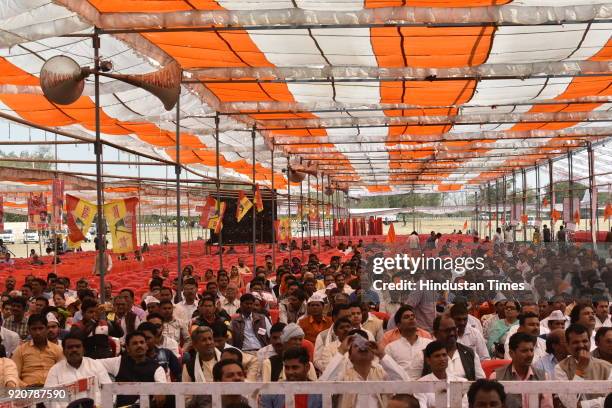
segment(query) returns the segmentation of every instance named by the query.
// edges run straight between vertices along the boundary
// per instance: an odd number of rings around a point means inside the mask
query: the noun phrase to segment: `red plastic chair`
[[[505,366],[511,363],[511,360],[501,360],[498,359],[494,360],[485,360],[481,362],[481,365],[485,374],[486,378],[489,378],[492,373],[497,369],[501,367]]]
[[[269,311],[272,324],[276,324],[278,322],[279,318],[279,310],[277,309],[270,309]]]
[[[308,350],[309,359],[312,363],[314,356],[314,344],[310,341],[305,339],[303,340],[302,341],[302,347],[306,348],[307,352]]]

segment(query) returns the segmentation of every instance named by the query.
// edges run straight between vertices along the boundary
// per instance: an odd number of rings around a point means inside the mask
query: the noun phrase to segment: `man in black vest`
[[[511,364],[501,367],[491,374],[491,378],[500,381],[543,381],[548,379],[545,372],[532,367],[536,337],[523,332],[518,332],[511,336],[509,342],[510,356],[512,360]],[[526,394],[520,395],[517,394],[507,395],[506,404],[506,408],[538,408],[529,406],[528,396]],[[552,394],[540,394],[539,399],[539,407],[542,408],[553,408]]]
[[[110,375],[113,376],[116,382],[151,382],[166,383],[167,379],[166,375],[162,367],[153,360],[147,357],[147,347],[145,335],[139,331],[134,331],[126,336],[126,352],[122,356],[98,360],[105,368]],[[139,395],[118,395],[116,403],[117,406],[124,406],[133,404],[139,399]],[[163,407],[166,399],[164,395],[152,396],[154,407]]]
[[[456,324],[450,315],[439,315],[434,320],[433,327],[435,338],[445,345],[448,356],[448,372],[458,377],[471,381],[486,377],[480,363],[480,359],[473,350],[457,342],[458,333]],[[431,369],[425,361],[423,372],[423,376],[431,373]]]

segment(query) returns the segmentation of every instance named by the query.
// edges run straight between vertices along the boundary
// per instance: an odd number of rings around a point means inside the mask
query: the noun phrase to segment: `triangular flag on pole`
[[[574,222],[577,226],[580,222],[580,218],[581,220],[580,213],[580,209],[576,209],[573,216]]]
[[[394,225],[395,224],[391,223],[387,234],[386,241],[388,243],[395,243],[396,239],[395,228],[394,230]]]
[[[240,222],[243,218],[253,206],[253,204],[248,198],[243,191],[240,191],[239,194],[237,203],[236,214],[237,221]]]
[[[256,185],[254,198],[255,204],[256,209],[258,213],[264,210],[263,202],[259,186],[257,185]]]
[[[543,207],[547,207],[549,203],[548,200],[549,199],[545,196],[543,199],[542,204]]]
[[[612,204],[608,203],[605,208],[604,213],[604,221],[606,221],[611,218],[612,218]]]
[[[463,229],[466,230],[468,226],[468,221],[466,220],[463,225]]]
[[[522,214],[521,217],[521,222],[524,224],[522,225],[527,225],[528,219],[528,215],[526,214]]]
[[[551,213],[551,218],[553,223],[556,223],[561,217],[561,213],[555,209],[553,209]]]

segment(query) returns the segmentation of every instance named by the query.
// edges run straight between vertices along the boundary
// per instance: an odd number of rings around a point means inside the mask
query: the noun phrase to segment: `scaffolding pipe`
[[[216,177],[216,203],[219,216],[219,222],[222,223],[221,214],[221,206],[220,183],[220,162],[219,141],[220,137],[219,130],[219,116],[218,112],[215,116],[215,143]],[[220,227],[218,235],[218,243],[219,265],[219,270],[223,270],[223,257],[222,234],[222,228]]]
[[[175,302],[179,302],[182,301],[183,280],[182,265],[182,259],[181,218],[181,200],[180,190],[181,186],[180,147],[180,93],[177,99],[176,108],[176,129],[175,133],[176,151],[176,162],[175,166],[176,184],[176,217],[177,227],[176,231],[177,247],[177,265],[178,281],[177,285],[176,298]]]
[[[255,277],[256,266],[256,259],[257,231],[257,209],[255,203],[255,199],[257,187],[256,182],[256,164],[255,149],[256,129],[254,125],[251,132],[252,146],[252,192],[253,196],[252,219],[252,240],[253,266],[252,273]]]

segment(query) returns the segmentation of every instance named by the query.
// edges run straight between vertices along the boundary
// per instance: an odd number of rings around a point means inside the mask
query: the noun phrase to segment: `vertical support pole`
[[[307,196],[308,212],[306,217],[307,221],[308,229],[308,236],[309,244],[311,247],[311,252],[312,250],[312,241],[311,222],[310,218],[312,202],[311,201],[311,177],[309,173],[307,176]]]
[[[182,299],[183,279],[182,268],[182,251],[181,228],[181,187],[180,178],[181,174],[180,155],[180,94],[177,100],[176,109],[176,129],[175,133],[176,149],[176,161],[175,165],[176,187],[176,216],[177,228],[176,232],[177,242],[177,268],[178,280],[176,297],[176,301],[180,302]]]
[[[503,182],[502,195],[502,200],[503,214],[504,224],[505,224],[509,221],[506,218],[506,212],[507,192],[507,182],[505,174],[502,181]],[[505,226],[506,225],[502,225],[502,228],[505,228]]]
[[[537,221],[541,221],[541,216],[540,195],[540,166],[536,165],[535,169],[536,183],[536,217],[535,217]]]
[[[495,222],[496,220],[495,226],[497,232],[497,228],[499,228],[499,181],[497,178],[495,181]]]
[[[590,140],[587,144],[588,165],[589,189],[589,214],[590,226],[591,240],[595,248],[596,242],[596,228],[597,208],[596,187],[594,169],[594,152]]]
[[[330,196],[329,201],[330,199],[331,215],[330,241],[334,247],[336,242],[335,237],[335,233],[334,226],[335,216],[334,197],[335,193],[331,186],[330,179],[329,175],[328,174],[327,181],[330,191]]]
[[[474,206],[475,204],[472,226],[472,235],[473,235],[475,231],[478,235],[479,232],[478,223],[478,200],[479,198],[478,191],[474,191]]]
[[[491,195],[491,185],[489,181],[487,184],[487,195],[488,215],[488,234],[490,239],[492,239],[492,216]]]
[[[573,200],[574,196],[573,191],[574,186],[573,181],[573,156],[571,150],[568,150],[567,156],[568,160],[568,174],[569,194],[570,222],[574,220],[574,204]],[[573,230],[577,231],[579,227],[577,224]]]
[[[98,73],[100,66],[100,59],[99,54],[100,40],[97,26],[95,27],[93,36],[94,62],[94,80],[95,102],[95,138],[94,149],[96,157],[96,193],[97,215],[96,223],[98,243],[98,272],[100,279],[100,302],[105,304],[105,289],[106,257],[105,252],[106,248],[105,223],[103,217],[103,204],[102,191],[103,187],[102,172],[102,149],[100,125],[100,77]]]
[[[523,214],[527,214],[527,186],[526,171],[523,167],[521,170],[522,176],[522,208]],[[523,225],[523,241],[527,242],[527,225]]]
[[[219,141],[220,137],[219,130],[219,116],[218,111],[215,116],[215,138],[216,178],[216,196],[217,204],[220,210],[221,203],[220,184],[220,152]],[[222,228],[218,235],[219,259],[219,269],[223,269],[223,257],[222,234]],[[218,221],[222,222],[222,218]]]
[[[253,217],[252,222],[252,241],[253,265],[252,270],[253,276],[255,276],[256,262],[257,228],[257,210],[255,205],[253,205],[252,210]],[[256,166],[255,147],[256,129],[254,125],[251,132],[252,146],[252,183],[253,204],[255,204],[256,184]]]
[[[299,214],[299,222],[301,234],[301,246],[300,244],[301,252],[301,260],[303,263],[304,255],[304,245],[303,247],[304,239],[304,211],[303,190],[303,179],[300,183],[300,210],[298,216]]]
[[[348,221],[349,229],[348,227],[349,234],[349,236],[348,241],[352,240],[352,236],[354,232],[352,226],[352,222],[350,210],[350,197],[347,193],[346,196],[345,200],[346,204],[346,210]]]
[[[516,214],[516,173],[514,169],[512,172],[512,206],[511,215],[514,211],[514,215],[515,219],[511,220],[511,224],[515,221],[518,214]],[[513,237],[513,241],[516,242],[516,228],[515,226],[512,230]]]
[[[291,231],[292,231],[291,208],[291,184],[290,175],[291,171],[290,162],[290,154],[287,157],[287,193],[288,191],[287,200],[287,210],[288,226],[288,230],[287,234],[289,237],[288,242],[289,252],[289,256],[290,262],[292,259],[292,247],[291,242],[293,237]]]
[[[137,156],[137,165],[138,187],[138,214],[139,226],[138,231],[140,235],[140,244],[142,247],[143,237],[143,227],[141,207],[142,206],[141,201],[141,173],[140,156]],[[146,236],[144,240],[146,243]]]
[[[276,270],[276,227],[277,219],[276,198],[275,183],[275,179],[274,170],[275,172],[274,163],[275,145],[273,139],[272,143],[271,156],[271,191],[272,225],[272,262],[274,270]]]
[[[551,228],[550,226],[551,234],[551,241],[554,241],[554,221],[552,215],[555,208],[555,196],[554,191],[553,168],[553,163],[551,159],[548,160],[549,176],[549,182],[550,208],[550,218]]]
[[[56,260],[58,249],[57,245],[58,233],[61,228],[61,213],[62,209],[60,209],[60,225],[56,225],[53,222],[54,228],[53,242],[54,250],[53,272],[57,274],[57,264]],[[54,178],[57,179],[58,177],[57,148],[57,134],[55,134],[54,154],[55,158],[55,171]],[[54,217],[57,211],[55,197],[52,197],[53,203],[53,211]],[[40,242],[40,236],[39,239]]]
[[[321,217],[320,207],[319,190],[319,177],[317,172],[316,179],[316,203],[317,225],[317,252],[320,252],[320,247],[321,219],[324,221],[324,217],[322,219]]]

